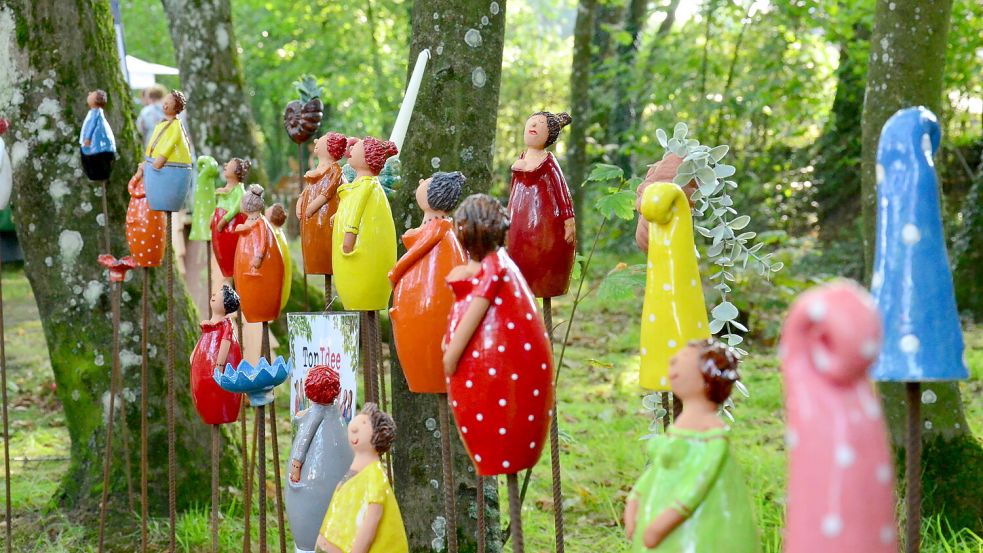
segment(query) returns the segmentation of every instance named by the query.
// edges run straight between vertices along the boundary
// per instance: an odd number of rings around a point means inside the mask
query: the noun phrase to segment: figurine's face
[[[162,108],[166,116],[174,116],[179,113],[177,109],[177,103],[173,95],[169,94],[165,97],[163,103]]]
[[[227,315],[224,308],[224,296],[223,291],[220,289],[215,292],[212,295],[209,302],[212,312],[217,315],[223,316]]]
[[[353,418],[348,427],[348,436],[350,444],[354,452],[358,453],[369,452],[376,452],[371,442],[372,440],[373,430],[369,416],[363,414],[359,414]]]
[[[695,346],[688,346],[681,349],[669,362],[669,381],[672,392],[684,402],[692,398],[705,396],[704,386],[705,382],[698,366],[699,360],[699,352]]]
[[[430,209],[427,196],[428,196],[428,190],[432,180],[432,178],[422,179],[419,181],[419,185],[415,192],[415,196],[418,206],[425,211]]]
[[[224,167],[223,174],[227,181],[238,181],[238,177],[236,173],[237,164],[234,160],[230,160]]]
[[[540,149],[544,148],[549,135],[549,131],[545,115],[538,114],[527,119],[524,132],[524,141],[527,147]]]
[[[348,159],[348,161],[352,168],[359,170],[369,170],[369,167],[366,161],[364,143],[362,140],[358,140],[351,148]]]
[[[93,109],[97,107],[96,94],[95,92],[90,92],[87,97],[87,104],[90,109]]]

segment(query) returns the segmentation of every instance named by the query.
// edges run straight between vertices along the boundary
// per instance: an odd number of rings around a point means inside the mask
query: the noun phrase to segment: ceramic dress
[[[247,322],[255,323],[273,321],[279,317],[283,282],[285,272],[283,258],[273,230],[265,217],[259,217],[250,228],[242,231],[236,250],[234,280],[240,297],[241,311]],[[251,265],[256,256],[262,256],[260,268],[255,270]]]
[[[232,278],[234,271],[234,263],[237,245],[241,236],[234,231],[238,225],[245,222],[246,216],[240,212],[240,204],[245,192],[244,186],[240,183],[234,186],[228,192],[216,191],[217,206],[211,220],[211,237],[214,256],[220,270],[225,278]],[[220,221],[226,223],[221,231],[216,230]]]
[[[443,373],[441,342],[454,301],[454,294],[443,282],[453,267],[466,263],[466,256],[453,231],[453,221],[445,218],[431,220],[420,228],[409,231],[403,235],[402,240],[407,249],[389,275],[393,288],[393,305],[390,312],[397,353],[410,390],[417,393],[446,393],[445,377]]]
[[[286,236],[282,228],[271,224],[270,226],[278,246],[283,259],[284,273],[280,294],[281,301],[280,306],[281,311],[285,308],[290,296],[292,285],[292,272],[293,266],[291,254]]]
[[[155,128],[149,144],[145,151],[144,175],[147,185],[147,195],[151,208],[157,211],[180,211],[190,186],[192,175],[192,161],[188,140],[182,124],[178,118],[160,121]],[[167,159],[164,167],[158,170],[152,164],[158,156],[163,156]]]
[[[80,134],[79,141],[83,171],[90,180],[97,181],[110,179],[111,167],[116,155],[116,148],[115,137],[102,108],[97,107],[89,110],[84,121]],[[86,141],[90,142],[89,146],[84,145]]]
[[[342,184],[339,188],[340,201],[334,224],[332,254],[337,292],[346,310],[377,311],[387,308],[392,289],[387,275],[396,263],[396,234],[390,206],[377,177],[363,176],[350,183]],[[344,237],[349,232],[356,234],[355,246],[351,253],[344,253],[342,248]]]
[[[670,358],[690,341],[710,337],[709,327],[695,250],[692,221],[688,201],[682,189],[671,183],[653,183],[644,191],[640,207],[642,216],[650,223],[646,283],[640,337],[640,385],[646,389],[656,391],[669,391],[668,370]]]
[[[191,217],[191,229],[188,239],[198,241],[206,241],[211,240],[211,233],[210,224],[217,205],[216,200],[216,188],[220,185],[219,168],[215,159],[209,156],[200,156],[197,160],[197,175],[193,197],[193,203]]]
[[[812,289],[801,296],[792,306],[782,330],[781,346],[787,426],[786,445],[789,455],[789,469],[784,546],[785,553],[840,552],[893,553],[898,551],[893,455],[889,447],[879,399],[874,391],[866,372],[878,353],[882,324],[869,295],[857,285],[844,281]]]
[[[461,438],[481,477],[516,473],[536,465],[544,444],[552,415],[554,367],[550,344],[535,299],[515,264],[503,248],[485,256],[477,274],[471,279],[449,282],[456,297],[444,342],[448,344],[474,296],[481,297],[491,302],[487,312],[462,354],[455,374],[449,378],[448,395]]]
[[[320,532],[328,541],[338,547],[344,553],[350,553],[354,544],[361,514],[369,504],[379,504],[383,506],[383,514],[379,522],[369,553],[408,553],[408,543],[398,504],[381,462],[375,461],[364,468],[339,486],[335,491],[322,524]]]
[[[310,407],[296,416],[297,428],[290,456],[287,462],[287,471],[289,475],[291,460],[301,461],[302,465],[299,483],[286,478],[287,487],[284,491],[286,509],[290,528],[298,549],[313,552],[320,527],[337,486],[346,473],[353,459],[353,453],[347,437],[347,430],[337,404],[325,405],[313,403]]]
[[[219,387],[213,378],[213,374],[222,342],[227,340],[231,343],[225,363],[237,368],[242,357],[239,343],[233,331],[231,318],[224,318],[217,324],[201,323],[202,333],[192,353],[190,381],[192,397],[197,411],[203,422],[210,425],[231,423],[238,419],[242,400],[240,395],[228,392]],[[221,370],[225,369],[224,363]]]
[[[667,433],[653,437],[646,445],[650,462],[630,493],[629,500],[638,499],[637,519],[631,547],[631,553],[718,553],[757,553],[760,549],[749,491],[736,460],[731,456],[726,428],[703,431],[687,430],[671,427]],[[687,518],[654,549],[647,549],[642,541],[647,526],[666,509],[674,509]]]
[[[511,190],[508,205],[510,224],[507,240],[508,253],[520,270],[535,297],[552,297],[564,295],[568,288],[577,246],[565,241],[565,220],[574,217],[574,210],[569,190],[561,169],[552,153],[547,153],[546,159],[533,170],[512,170]]]
[[[130,196],[125,222],[125,232],[131,254],[139,267],[159,267],[162,263],[167,244],[165,239],[166,231],[166,213],[159,211],[155,211],[151,209],[147,200],[143,179],[133,176],[128,183],[128,189]]]
[[[337,212],[339,203],[338,188],[342,182],[341,169],[335,161],[322,166],[304,175],[306,185],[298,201],[301,215],[300,222],[300,234],[305,274],[333,275],[332,258],[332,227],[329,220]],[[307,207],[317,196],[325,196],[329,200],[311,217],[305,217]]]
[[[939,193],[933,158],[941,139],[941,131],[936,116],[923,107],[901,110],[887,121],[882,132],[877,151],[877,234],[871,290],[883,318],[885,337],[881,354],[873,370],[873,379],[879,381],[930,381],[967,379],[969,375],[963,357],[964,346],[941,218]]]

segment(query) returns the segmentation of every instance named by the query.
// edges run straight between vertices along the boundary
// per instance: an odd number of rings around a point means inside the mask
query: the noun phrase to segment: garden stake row
[[[2,270],[2,256],[0,256],[0,395],[2,395],[2,415],[4,450],[4,475],[5,497],[5,519],[6,549],[7,553],[12,553],[12,521],[11,487],[9,454],[9,447],[8,404],[6,374],[5,333],[3,315]]]

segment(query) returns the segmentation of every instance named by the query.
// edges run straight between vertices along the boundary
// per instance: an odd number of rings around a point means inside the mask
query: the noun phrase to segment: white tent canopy
[[[125,55],[128,80],[129,87],[134,90],[147,88],[156,82],[155,75],[178,75],[179,71],[175,68],[145,61],[130,55]]]

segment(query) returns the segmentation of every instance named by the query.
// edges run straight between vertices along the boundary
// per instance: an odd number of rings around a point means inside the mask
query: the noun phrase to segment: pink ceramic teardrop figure
[[[782,331],[781,346],[788,430],[787,443],[790,459],[787,514],[784,547],[786,553],[842,552],[893,553],[898,551],[897,526],[895,519],[894,474],[881,408],[868,377],[868,370],[879,352],[882,332],[878,314],[868,293],[853,282],[840,281],[812,289],[804,294],[793,304]]]

